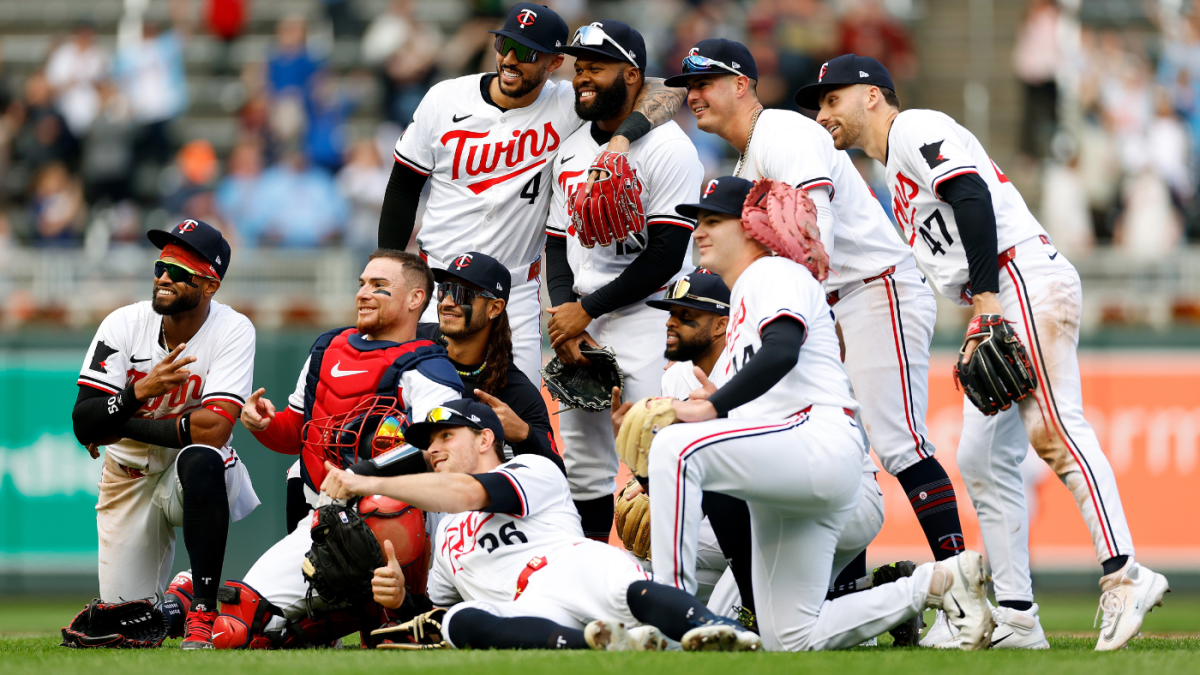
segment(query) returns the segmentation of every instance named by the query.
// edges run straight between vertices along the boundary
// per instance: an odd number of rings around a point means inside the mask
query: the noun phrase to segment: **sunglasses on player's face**
[[[194,277],[198,275],[192,271],[182,266],[166,262],[160,261],[155,261],[154,270],[154,275],[155,279],[160,279],[165,271],[173,283],[183,283],[188,286],[194,288],[198,287],[193,282]]]
[[[489,299],[497,299],[495,295],[486,291],[474,289],[453,281],[442,281],[437,288],[437,300],[440,304],[448,295],[456,306],[462,306],[471,305],[477,297],[483,297]]]
[[[534,63],[542,52],[528,47],[513,39],[502,35],[497,35],[494,44],[495,50],[503,59],[511,51],[513,52],[518,61],[525,63]]]

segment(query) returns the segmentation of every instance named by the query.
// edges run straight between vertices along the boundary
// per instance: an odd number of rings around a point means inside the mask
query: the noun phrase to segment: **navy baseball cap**
[[[471,283],[503,300],[508,301],[511,283],[511,273],[498,260],[479,252],[469,252],[453,258],[446,269],[432,269],[435,281],[441,282],[449,278],[456,278]]]
[[[423,422],[412,424],[404,433],[405,441],[418,448],[425,450],[430,447],[432,435],[442,428],[463,426],[478,430],[491,429],[497,438],[504,439],[503,427],[497,415],[489,406],[470,399],[465,398],[444,403],[430,410]]]
[[[667,87],[686,87],[690,78],[696,76],[714,74],[743,75],[755,80],[759,79],[756,64],[747,47],[738,42],[721,38],[702,40],[689,51],[688,55],[684,58],[682,67],[683,73],[664,80]]]
[[[502,29],[488,32],[511,38],[531,49],[546,53],[561,54],[568,39],[569,30],[566,22],[556,13],[545,5],[523,2],[517,4],[509,11],[504,25]]]
[[[575,57],[590,58],[601,56],[628,63],[645,72],[647,61],[647,54],[645,42],[641,34],[627,24],[613,20],[605,20],[591,23],[576,30],[569,45],[561,50]]]
[[[723,176],[709,181],[706,186],[698,203],[676,205],[675,209],[679,214],[689,218],[698,218],[698,214],[701,209],[741,217],[744,203],[747,196],[754,185],[752,181],[732,176]]]
[[[730,314],[730,291],[721,277],[702,267],[699,268],[669,285],[662,299],[647,301],[648,306],[668,311],[674,306],[682,306],[726,316]]]
[[[195,273],[212,278],[223,279],[231,259],[231,248],[221,233],[215,228],[201,221],[190,219],[179,223],[171,231],[153,230],[147,233],[148,240],[158,248],[164,250],[164,256],[176,258]],[[173,247],[182,247],[182,252]]]
[[[866,84],[895,91],[895,86],[886,68],[878,61],[872,57],[858,56],[854,54],[846,54],[830,60],[823,64],[819,72],[818,81],[801,88],[796,94],[794,100],[799,107],[818,111],[822,94],[828,89],[842,87],[855,84]]]

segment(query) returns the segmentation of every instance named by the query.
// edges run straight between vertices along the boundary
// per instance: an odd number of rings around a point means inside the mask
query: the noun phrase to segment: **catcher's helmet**
[[[304,446],[329,460],[334,466],[346,468],[359,461],[377,456],[405,443],[403,431],[408,427],[407,417],[397,407],[398,402],[395,397],[375,396],[364,400],[348,412],[311,420],[305,424],[301,434]]]

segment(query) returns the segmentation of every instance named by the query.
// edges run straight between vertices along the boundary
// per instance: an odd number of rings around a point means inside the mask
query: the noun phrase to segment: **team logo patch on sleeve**
[[[119,351],[110,347],[102,340],[97,342],[89,369],[97,372],[106,373],[107,364],[105,360]]]
[[[925,145],[919,149],[921,154],[931,169],[935,168],[941,164],[949,160],[941,155],[940,149],[945,140]]]

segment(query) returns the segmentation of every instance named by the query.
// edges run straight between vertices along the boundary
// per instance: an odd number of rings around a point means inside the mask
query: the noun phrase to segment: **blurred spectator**
[[[816,80],[822,63],[837,54],[839,34],[837,18],[829,5],[819,0],[769,0],[759,3],[759,7],[769,7],[776,15],[775,33],[779,52],[779,68],[785,79],[785,85],[789,106],[795,90]]]
[[[329,20],[335,37],[351,37],[359,35],[361,31],[360,24],[352,0],[321,0],[326,16]]]
[[[411,123],[416,107],[433,83],[442,36],[438,28],[419,23],[413,13],[413,0],[394,0],[389,6],[389,10],[372,21],[363,38],[362,53],[365,63],[377,71],[382,88],[382,113],[385,118],[403,126]]]
[[[1115,230],[1113,242],[1122,252],[1134,260],[1147,261],[1160,260],[1178,247],[1182,231],[1181,219],[1172,205],[1170,193],[1165,182],[1151,169],[1147,167],[1128,179],[1123,188],[1123,212]]]
[[[1155,118],[1148,124],[1146,143],[1149,165],[1165,183],[1171,191],[1172,201],[1181,213],[1185,210],[1185,203],[1191,200],[1194,190],[1189,168],[1190,158],[1188,133],[1172,106],[1170,96],[1167,91],[1160,89],[1155,92]]]
[[[263,173],[252,198],[252,210],[245,222],[238,225],[239,234],[248,245],[295,248],[313,248],[337,243],[342,235],[348,209],[331,176],[323,170],[309,165],[300,151],[293,149],[286,152],[281,161]]]
[[[346,226],[345,242],[347,246],[365,254],[375,248],[381,208],[390,174],[390,166],[385,166],[373,139],[362,139],[355,143],[350,152],[346,165],[338,174],[336,180],[339,191],[349,203],[350,213]]]
[[[133,197],[132,180],[134,165],[134,151],[135,127],[128,100],[112,81],[105,81],[98,88],[101,106],[100,113],[93,124],[91,132],[85,140],[80,171],[89,203],[106,201],[115,203]]]
[[[64,164],[56,162],[43,167],[38,173],[34,182],[34,191],[30,209],[34,223],[33,240],[37,246],[75,246],[81,239],[85,209],[82,190],[77,179],[71,176]]]
[[[215,195],[216,206],[224,221],[236,230],[252,218],[254,207],[253,201],[263,169],[263,158],[260,143],[247,140],[239,143],[232,150],[228,164],[227,174],[218,184]]]
[[[311,53],[307,46],[307,25],[304,17],[294,15],[282,19],[277,26],[275,42],[270,51],[267,64],[267,83],[272,94],[277,95],[284,94],[290,91],[298,91],[302,97],[307,98],[313,77],[322,67],[321,60]]]
[[[206,11],[207,25],[209,32],[221,43],[221,53],[217,60],[216,70],[218,74],[232,74],[238,72],[233,57],[233,45],[241,36],[245,28],[248,12],[248,0],[208,0]]]
[[[76,158],[77,144],[62,117],[53,106],[51,90],[45,76],[40,71],[34,73],[26,80],[24,100],[14,106],[13,124],[20,120],[13,143],[14,161],[5,180],[9,194],[22,194],[26,192],[35,174],[41,167],[53,162],[72,162]]]
[[[188,91],[183,59],[183,44],[186,34],[178,24],[175,29],[163,31],[156,22],[145,21],[141,38],[122,45],[117,54],[114,75],[120,83],[131,105],[134,118],[140,127],[135,149],[139,163],[150,162],[161,167],[169,162],[171,152],[170,123],[184,112],[188,104]]]
[[[1080,170],[1080,159],[1067,135],[1059,135],[1054,142],[1051,161],[1047,162],[1043,175],[1042,204],[1039,219],[1046,229],[1057,249],[1063,252],[1070,260],[1084,260],[1094,248],[1095,239],[1089,209],[1089,200],[1083,175]]]
[[[888,70],[896,83],[910,82],[917,75],[917,63],[908,29],[890,16],[881,0],[847,0],[848,7],[841,19],[839,54],[850,53],[877,58]]]
[[[174,166],[163,175],[161,188],[163,208],[173,215],[183,218],[203,219],[212,207],[197,208],[194,201],[198,197],[210,192],[218,173],[219,168],[215,151],[211,144],[205,140],[193,140],[183,146],[177,154]]]
[[[345,95],[339,85],[338,80],[324,70],[315,76],[312,97],[312,102],[308,112],[308,122],[305,145],[310,161],[334,174],[341,167],[346,149],[346,120],[355,106]]]
[[[71,38],[52,52],[46,64],[46,78],[53,90],[56,103],[74,136],[80,137],[87,132],[99,111],[100,107],[96,84],[107,75],[109,66],[108,54],[95,43],[95,26],[88,22],[80,22],[76,27]]]
[[[1054,0],[1028,0],[1026,14],[1018,31],[1013,49],[1014,71],[1023,86],[1023,110],[1020,134],[1019,151],[1028,158],[1039,159],[1047,155],[1056,128],[1058,99],[1056,76],[1061,57],[1058,36],[1059,12]]]

